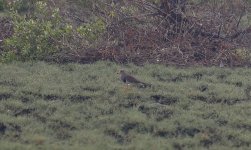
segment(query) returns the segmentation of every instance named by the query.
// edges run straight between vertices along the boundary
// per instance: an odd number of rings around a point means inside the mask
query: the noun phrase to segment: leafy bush
[[[88,41],[94,41],[98,39],[101,34],[105,31],[105,23],[100,19],[99,19],[94,22],[90,23],[88,23],[79,27],[78,28],[77,30],[79,34],[80,34],[85,37]]]
[[[34,10],[34,6],[36,2],[36,0],[2,0],[5,1],[8,10],[9,9],[16,10],[18,12],[23,12],[21,13]],[[43,1],[41,0],[39,0],[41,1]],[[43,0],[44,1],[46,0]]]
[[[14,34],[9,38],[4,41],[4,51],[2,54],[2,61],[5,62],[15,60],[19,60],[23,61],[30,60],[42,60],[51,55],[55,53],[60,51],[60,44],[57,42],[71,34],[71,26],[62,23],[62,19],[59,13],[59,9],[48,10],[50,9],[45,2],[39,1],[34,4],[34,13],[29,17],[19,14],[14,10],[11,15],[13,23],[14,30]]]
[[[64,61],[74,60],[82,58],[76,58],[79,52],[84,52],[82,51],[89,48],[97,42],[101,37],[101,36],[105,31],[106,23],[98,17],[92,21],[87,22],[82,25],[78,25],[73,28],[72,22],[66,23],[64,19],[60,14],[60,10],[54,6],[51,7],[43,0],[37,2],[33,1],[29,1],[26,5],[30,11],[28,11],[25,13],[20,13],[21,4],[26,0],[20,0],[22,1],[13,2],[8,5],[8,9],[11,10],[11,16],[13,27],[14,32],[12,36],[4,40],[4,49],[1,53],[1,62],[9,62],[15,60],[22,61],[39,60],[43,60]]]
[[[0,0],[0,11],[3,11],[4,9],[4,0]]]
[[[241,61],[245,61],[250,63],[251,61],[251,54],[250,50],[243,48],[241,49],[240,47],[239,49],[235,49],[235,54]]]

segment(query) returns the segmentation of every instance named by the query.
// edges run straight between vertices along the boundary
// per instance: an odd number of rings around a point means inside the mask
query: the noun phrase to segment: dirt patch
[[[132,122],[127,122],[123,124],[121,128],[121,130],[126,136],[130,131],[134,130],[132,131],[143,134],[146,133],[152,133],[153,131],[153,127],[151,126],[145,126],[145,124],[144,123]]]
[[[39,121],[42,123],[46,123],[48,119],[47,117],[42,115],[38,113],[34,113],[33,116],[34,117]]]
[[[140,105],[142,106],[139,106],[138,111],[140,111],[140,112],[145,114],[149,117],[151,113],[152,115],[152,112],[158,110],[156,108],[148,107],[144,105]]]
[[[174,149],[177,150],[181,150],[186,149],[184,147],[186,146],[183,144],[178,143],[174,143],[173,146]]]
[[[127,99],[131,100],[140,99],[141,99],[141,96],[139,95],[132,94],[128,94]]]
[[[217,74],[217,79],[222,80],[226,79],[227,77],[227,75],[223,74],[219,74],[218,76]]]
[[[168,131],[162,130],[158,131],[153,135],[167,138],[172,138],[180,136],[188,136],[193,137],[197,134],[200,133],[200,130],[196,128],[191,128],[181,127],[177,127],[175,131]]]
[[[120,102],[119,107],[128,108],[132,108],[137,106],[137,103],[132,101],[128,101],[128,102],[121,103]]]
[[[170,105],[175,103],[179,100],[176,98],[172,97],[168,97],[160,95],[152,95],[151,98],[152,99],[156,102],[163,105]]]
[[[96,92],[100,90],[101,89],[89,87],[81,87],[81,90],[86,91],[92,92]]]
[[[161,130],[162,131],[158,131],[153,135],[166,138],[171,138],[175,136],[175,134],[174,133],[169,131],[165,131]]]
[[[215,143],[219,142],[220,140],[221,142],[221,136],[219,134],[221,133],[218,133],[218,131],[212,128],[206,128],[203,132],[202,130],[200,135],[201,137],[200,144],[203,146],[208,148]]]
[[[223,118],[220,118],[216,120],[216,122],[219,126],[223,126],[227,125],[228,121],[227,120]]]
[[[21,86],[21,83],[18,83],[14,81],[0,81],[0,85],[5,86],[11,86],[16,87]]]
[[[117,143],[122,144],[126,143],[125,142],[125,138],[120,134],[116,131],[114,130],[108,129],[110,130],[106,130],[104,133],[109,136],[114,138],[115,140],[116,138]]]
[[[152,106],[154,107],[142,105],[140,107],[139,105],[138,112],[139,110],[142,114],[143,113],[149,117],[155,117],[153,118],[157,121],[161,121],[161,120],[170,118],[173,114],[173,111],[163,108],[157,107]]]
[[[122,126],[121,130],[126,134],[128,134],[129,131],[134,129],[138,127],[140,125],[137,123],[126,123]]]
[[[97,80],[98,78],[98,76],[94,75],[89,75],[86,77],[90,80]]]
[[[54,120],[50,126],[51,128],[55,129],[59,128],[63,128],[71,130],[77,129],[75,127],[68,123],[64,122],[60,120]]]
[[[0,123],[0,134],[5,134],[6,128],[7,130],[7,127],[4,123]]]
[[[21,96],[20,99],[23,103],[27,103],[27,102],[31,101],[31,98],[25,96]]]
[[[175,82],[182,82],[184,78],[185,77],[181,75],[177,75],[177,76],[171,78],[170,81]]]
[[[73,102],[83,102],[92,98],[88,96],[77,95],[73,95],[75,96],[70,96],[70,100]]]
[[[24,100],[25,98],[29,99],[28,96],[29,95],[34,96],[32,97],[40,98],[46,100],[51,101],[59,99],[65,99],[63,97],[53,94],[45,94],[37,93],[29,91],[22,91],[22,93],[26,96],[22,96]]]
[[[17,117],[18,116],[28,115],[34,112],[36,110],[33,108],[26,108],[28,109],[23,109],[19,111],[18,111],[13,115]]]
[[[173,111],[169,110],[160,110],[159,112],[158,110],[156,117],[156,121],[161,121],[161,120],[170,118],[173,114]]]
[[[237,127],[238,128],[246,130],[250,132],[251,132],[251,125],[249,124],[238,124]]]
[[[4,135],[8,129],[8,133],[11,132],[12,132],[11,134],[12,138],[16,138],[20,137],[21,131],[22,133],[21,126],[11,123],[6,123],[8,124],[1,122],[0,123],[0,135]]]
[[[194,96],[189,96],[189,98],[191,98],[193,100],[199,100],[200,101],[207,102],[207,97],[205,96],[198,95]]]
[[[196,128],[191,128],[181,127],[177,127],[175,133],[176,136],[180,135],[185,136],[189,136],[193,137],[197,134],[200,133],[200,130]]]
[[[244,84],[240,81],[238,82],[236,82],[234,83],[236,87],[242,87],[243,85]]]
[[[160,75],[156,73],[154,73],[153,72],[152,77],[157,79],[158,81],[165,82],[170,80],[168,79],[167,79]]]
[[[72,136],[69,131],[63,128],[60,128],[56,130],[55,133],[57,138],[61,140],[66,140],[71,138]]]
[[[203,75],[202,73],[195,73],[191,76],[196,79],[197,79],[197,81],[202,79]]]
[[[68,123],[64,122],[60,120],[54,120],[54,121],[50,123],[49,127],[53,129],[56,132],[54,132],[57,138],[61,140],[66,140],[72,137],[71,132],[69,131],[74,130],[77,128]]]
[[[0,93],[0,100],[4,100],[8,99],[12,97],[12,94],[8,93]]]
[[[59,99],[64,99],[62,97],[54,94],[49,94],[47,95],[42,95],[43,99],[46,100],[51,101]]]
[[[16,132],[17,133],[21,133],[22,131],[21,126],[13,123],[9,123],[8,126],[9,129]]]
[[[217,104],[221,103],[223,104],[232,105],[243,102],[244,101],[246,101],[246,99],[237,99],[239,98],[233,99],[224,99],[210,96],[206,97],[208,96],[196,95],[198,96],[189,96],[189,98],[191,98],[193,100],[197,100],[205,102],[211,104]]]
[[[234,147],[235,147],[239,148],[244,146],[249,147],[250,147],[251,143],[251,142],[244,141],[235,136],[231,135],[229,135],[228,138],[228,140],[232,142]]]

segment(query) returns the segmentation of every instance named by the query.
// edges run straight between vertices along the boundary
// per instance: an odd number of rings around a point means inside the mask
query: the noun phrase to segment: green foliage
[[[37,0],[3,0],[7,3],[6,7],[10,10],[14,10],[20,13],[21,13],[29,11],[34,10],[35,4]],[[42,1],[47,1],[45,0],[39,0]]]
[[[48,56],[60,51],[60,43],[56,43],[70,34],[71,30],[71,26],[62,24],[62,20],[59,14],[59,9],[54,9],[50,11],[46,3],[41,1],[35,2],[35,9],[33,13],[28,17],[17,13],[14,7],[11,15],[14,27],[14,34],[9,38],[4,41],[4,46],[5,50],[2,55],[2,60],[3,62],[15,60],[19,60],[23,61],[30,60],[42,60]]]
[[[244,48],[240,49],[235,49],[235,52],[234,53],[242,60],[248,60],[249,63],[251,59],[251,55],[250,51]]]
[[[78,26],[77,32],[81,35],[85,37],[88,41],[92,42],[96,40],[104,33],[105,29],[106,25],[105,27],[105,22],[100,19],[98,19],[94,22],[88,23],[79,27]]]
[[[86,8],[90,8],[88,9],[92,8],[89,6],[91,6],[96,3],[97,3],[97,0],[74,0],[74,4],[75,3],[80,6]],[[72,0],[68,0],[66,1],[70,1]]]
[[[4,8],[5,2],[4,4],[5,1],[4,0],[0,0],[0,11],[3,11],[4,9]]]

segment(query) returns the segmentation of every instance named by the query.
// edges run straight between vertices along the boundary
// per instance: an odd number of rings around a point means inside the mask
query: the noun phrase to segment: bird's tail
[[[153,85],[147,83],[141,82],[140,88],[141,87],[143,88],[150,87]]]

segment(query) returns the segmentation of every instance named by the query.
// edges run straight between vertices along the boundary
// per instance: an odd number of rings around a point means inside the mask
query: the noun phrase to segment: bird
[[[133,84],[140,84],[144,86],[150,86],[150,84],[145,83],[128,74],[124,71],[126,70],[121,69],[123,70],[120,70],[120,78],[122,81],[123,82],[128,84],[132,83]]]

